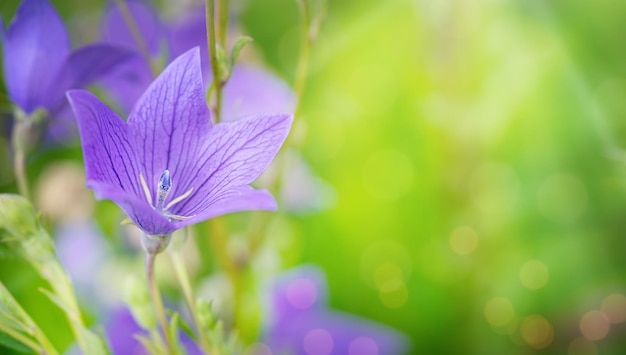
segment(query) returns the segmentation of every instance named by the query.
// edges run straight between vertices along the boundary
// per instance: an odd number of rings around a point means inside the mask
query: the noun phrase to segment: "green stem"
[[[239,268],[231,258],[228,248],[228,235],[222,220],[219,218],[214,218],[206,222],[214,255],[220,267],[228,276],[232,284],[235,304],[233,319],[233,328],[235,325],[239,317],[239,306],[242,295],[241,283],[239,275]]]
[[[214,108],[216,117],[216,122],[220,122],[221,114],[222,88],[222,79],[220,74],[217,53],[217,48],[215,26],[215,0],[206,0],[206,23],[208,47],[209,54],[213,76],[213,81],[212,86],[215,93],[215,104]]]
[[[310,55],[311,38],[310,37],[310,19],[309,8],[307,0],[298,0],[299,8],[299,14],[301,23],[300,44],[300,50],[295,79],[294,84],[294,89],[298,99],[298,106],[296,112],[297,117],[301,107],[301,102],[303,95],[307,77]]]
[[[149,290],[154,309],[163,332],[168,353],[174,354],[174,350],[172,338],[169,329],[165,312],[160,294],[156,283],[154,279],[154,269],[156,257],[157,254],[153,253],[146,253],[146,272]]]
[[[152,57],[146,42],[141,33],[139,29],[125,0],[115,0],[120,10],[125,23],[128,28],[142,55],[149,66],[151,70],[153,75],[157,76],[155,75],[158,73],[157,66]]]
[[[219,43],[222,48],[227,48],[228,29],[229,17],[229,0],[219,0],[218,7],[218,21],[219,39]]]
[[[199,341],[202,348],[205,352],[209,353],[211,349],[208,340],[199,323],[189,278],[184,262],[178,252],[171,251],[169,254],[178,280],[182,289],[186,303],[190,313],[193,322],[196,329]]]
[[[32,128],[32,121],[27,117],[23,116],[18,113],[15,120],[11,139],[14,152],[14,170],[19,192],[25,198],[30,200],[30,193],[26,170],[27,143],[29,132]]]
[[[18,189],[21,195],[25,197],[26,199],[30,199],[30,194],[26,174],[25,164],[26,156],[25,152],[20,149],[15,151],[15,155],[14,158],[15,160],[14,164],[15,174],[18,186]]]

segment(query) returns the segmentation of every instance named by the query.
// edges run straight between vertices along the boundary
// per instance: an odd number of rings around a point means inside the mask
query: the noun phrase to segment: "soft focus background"
[[[278,270],[305,263],[318,265],[327,273],[330,307],[384,323],[409,335],[414,354],[623,354],[626,350],[626,266],[624,262],[626,218],[626,51],[626,2],[614,0],[580,1],[534,0],[330,0],[318,40],[313,47],[309,80],[302,102],[299,130],[302,154],[313,174],[324,182],[315,195],[314,212],[273,218],[272,231],[279,239],[268,257]],[[255,39],[254,49],[244,49],[244,55],[255,56],[288,82],[293,81],[298,51],[298,12],[293,0],[237,1],[242,31]],[[123,275],[125,269],[141,270],[141,256],[129,246],[136,236],[120,236],[121,211],[108,201],[93,206],[101,238],[70,240],[80,258],[99,261],[92,270],[107,281],[97,295],[78,292],[87,310],[91,300],[117,292],[124,282],[111,275]],[[63,195],[82,196],[82,156],[78,146],[42,146],[29,162],[30,182],[53,196],[39,203],[42,209],[71,211],[73,206],[57,206]],[[72,337],[57,320],[62,314],[36,289],[43,284],[25,262],[8,256],[0,259],[0,277],[57,343],[68,347]],[[76,44],[94,38],[99,30],[99,17],[104,1],[52,1],[67,22]],[[0,95],[3,135],[0,139],[0,191],[15,191],[7,138],[9,106],[4,90]],[[199,274],[213,275],[207,288],[216,290],[219,280],[209,242],[187,240],[187,244],[200,245],[196,263]],[[64,242],[61,225],[73,217],[44,215],[44,223]],[[13,17],[18,1],[2,0],[0,9],[5,25]],[[178,5],[161,0],[167,14],[175,14]],[[241,213],[228,219],[234,225],[250,216]],[[175,294],[175,282],[165,283],[165,293]],[[90,191],[83,198],[87,207],[92,204]]]

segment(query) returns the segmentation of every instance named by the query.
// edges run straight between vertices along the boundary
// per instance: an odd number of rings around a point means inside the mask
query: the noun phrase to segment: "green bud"
[[[196,304],[196,310],[198,318],[199,325],[201,329],[208,330],[212,328],[214,324],[216,319],[212,311],[212,305],[209,301],[202,299],[197,299]]]

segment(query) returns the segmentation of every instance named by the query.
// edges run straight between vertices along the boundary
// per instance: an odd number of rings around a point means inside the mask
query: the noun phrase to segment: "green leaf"
[[[231,50],[230,56],[229,69],[229,74],[228,79],[232,73],[234,67],[241,51],[245,45],[253,41],[254,40],[250,37],[246,36],[240,36],[235,42]]]
[[[180,317],[178,319],[178,324],[180,327],[180,329],[192,339],[197,342],[197,336],[189,323],[184,318]],[[173,320],[174,313],[176,313],[170,310],[167,310],[168,313]]]
[[[32,349],[14,339],[8,335],[2,332],[0,332],[0,344],[6,347],[16,351],[20,353],[32,353]]]
[[[0,235],[7,246],[20,255],[33,266],[40,276],[48,282],[53,291],[44,291],[65,313],[78,344],[85,353],[92,354],[106,354],[106,348],[102,340],[85,326],[81,318],[81,314],[71,282],[66,272],[61,265],[56,256],[52,240],[46,231],[41,225],[37,214],[30,202],[21,196],[10,194],[0,194]]]

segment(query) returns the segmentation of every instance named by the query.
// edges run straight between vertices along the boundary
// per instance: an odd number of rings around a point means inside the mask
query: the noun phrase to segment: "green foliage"
[[[30,202],[19,195],[0,194],[0,242],[5,243],[33,266],[40,276],[47,281],[52,288],[52,292],[46,290],[44,291],[56,305],[64,311],[72,329],[77,342],[83,351],[90,354],[105,354],[106,350],[103,341],[86,327],[81,319],[81,315],[71,283],[65,271],[56,257],[52,240],[39,222],[36,212]],[[17,303],[9,304],[14,310]],[[6,296],[4,300],[10,300]]]

